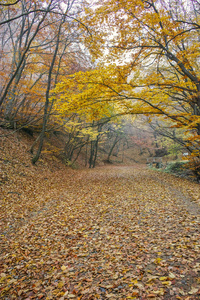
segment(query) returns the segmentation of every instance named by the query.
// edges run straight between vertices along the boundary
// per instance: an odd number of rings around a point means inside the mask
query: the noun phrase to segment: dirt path
[[[20,210],[13,210],[24,221],[15,225],[15,230],[9,229],[10,223],[1,235],[1,268],[0,272],[1,294],[1,299],[95,299],[191,299],[200,299],[199,215],[200,209],[199,202],[200,188],[197,184],[165,174],[148,170],[144,167],[132,166],[134,167],[116,167],[98,168],[93,170],[73,171],[70,177],[62,175],[61,179],[57,173],[51,180],[54,186],[50,184],[44,201],[39,200],[36,206],[31,202],[20,202]],[[12,205],[19,205],[17,201]]]

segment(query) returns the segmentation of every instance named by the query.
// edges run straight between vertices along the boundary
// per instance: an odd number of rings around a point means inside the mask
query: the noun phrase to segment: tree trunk
[[[64,20],[62,20],[59,26],[59,28],[57,38],[55,51],[53,57],[49,71],[48,78],[48,83],[46,93],[46,100],[44,110],[43,124],[40,138],[40,142],[36,155],[33,157],[32,162],[34,164],[36,163],[40,156],[42,149],[45,135],[46,129],[47,124],[50,110],[48,114],[49,100],[49,96],[51,85],[51,81],[52,73],[55,61],[58,51],[60,39],[61,28]]]
[[[110,149],[107,159],[108,163],[110,161],[110,157],[113,151],[115,146],[119,141],[120,139],[119,140],[118,136],[116,136],[113,144],[111,148]]]
[[[95,168],[96,161],[97,157],[98,148],[98,144],[100,137],[100,135],[98,135],[95,143],[94,156],[93,163],[92,167]]]

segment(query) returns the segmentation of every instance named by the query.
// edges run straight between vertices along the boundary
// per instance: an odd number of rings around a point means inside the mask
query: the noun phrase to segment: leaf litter
[[[186,180],[148,170],[144,166],[136,165],[134,166],[118,166],[100,167],[93,170],[59,170],[55,172],[48,172],[42,175],[38,174],[38,178],[21,177],[21,188],[17,177],[3,188],[3,196],[1,209],[0,290],[1,299],[61,299],[173,299],[180,299],[191,300],[200,298],[199,214],[198,216],[199,201],[198,194],[199,186]],[[196,213],[188,208],[192,198],[196,206]],[[180,194],[188,199],[188,203],[180,200]]]

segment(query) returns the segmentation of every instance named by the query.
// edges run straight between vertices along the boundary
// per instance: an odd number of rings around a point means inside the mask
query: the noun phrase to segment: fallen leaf
[[[193,294],[196,294],[199,290],[199,288],[192,287],[190,291],[187,293],[191,295]]]
[[[61,268],[62,271],[64,271],[68,268],[67,267],[63,265]]]

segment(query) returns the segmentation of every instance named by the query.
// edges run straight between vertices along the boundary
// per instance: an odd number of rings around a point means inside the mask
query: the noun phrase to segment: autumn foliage
[[[200,0],[103,0],[90,1],[82,0],[1,0],[0,5],[0,177],[0,299],[9,300],[54,300],[103,300],[108,299],[128,300],[195,300],[200,299],[199,223],[200,205],[200,157],[200,76],[199,72]],[[165,172],[146,167],[145,163],[152,162],[156,158],[158,167],[165,167]],[[179,171],[172,175],[166,172]],[[188,167],[183,173],[183,165]]]
[[[183,1],[162,0],[112,1],[96,1],[95,5],[82,1],[73,1],[60,4],[58,0],[50,0],[46,2],[24,1],[18,1],[12,5],[2,5],[1,10],[2,20],[1,24],[2,28],[1,35],[3,41],[1,52],[1,126],[16,128],[30,127],[39,133],[31,150],[36,149],[32,162],[36,163],[40,155],[47,134],[61,128],[70,134],[71,127],[76,128],[80,147],[85,147],[90,143],[96,143],[90,149],[97,149],[99,133],[104,131],[103,125],[113,119],[114,123],[119,122],[114,117],[128,114],[149,116],[150,123],[156,117],[159,134],[167,134],[160,127],[176,128],[181,130],[182,134],[175,138],[172,133],[167,133],[170,138],[183,147],[190,153],[190,166],[199,177],[200,106],[199,93],[200,89],[199,76],[199,2],[195,0]]]

